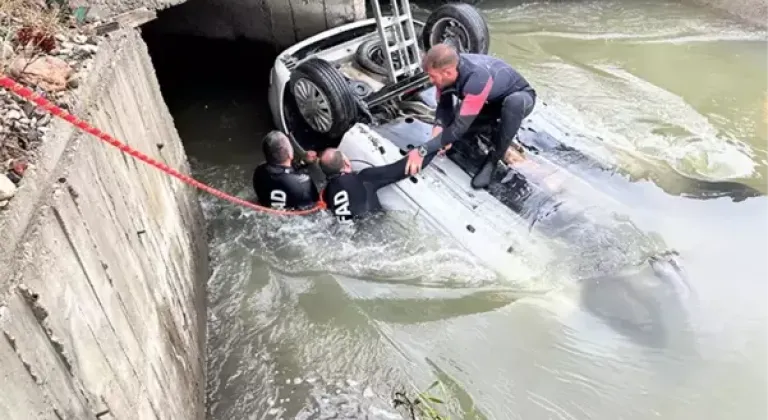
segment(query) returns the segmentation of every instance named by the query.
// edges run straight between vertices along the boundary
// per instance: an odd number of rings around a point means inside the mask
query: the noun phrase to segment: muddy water
[[[626,275],[560,282],[548,293],[508,285],[446,241],[424,233],[407,218],[389,217],[355,233],[339,230],[324,216],[288,220],[252,214],[205,196],[201,197],[209,223],[214,272],[209,282],[208,402],[210,419],[305,418],[398,418],[389,401],[393,389],[423,387],[440,377],[454,394],[454,418],[541,419],[766,419],[766,263],[767,203],[763,196],[736,202],[727,197],[708,199],[686,197],[694,179],[729,180],[766,192],[766,35],[702,9],[659,2],[571,2],[514,4],[488,1],[481,5],[492,26],[492,51],[518,66],[538,89],[557,125],[568,130],[570,142],[614,168],[588,179],[600,196],[620,204],[625,218],[656,241],[679,252],[692,292],[684,292],[638,268]],[[151,43],[166,97],[198,177],[245,198],[251,196],[250,175],[260,157],[258,140],[269,127],[263,69],[246,66],[244,58],[267,61],[254,48],[166,38],[172,49]],[[570,261],[600,257],[591,251],[581,258],[579,247],[571,247]],[[605,241],[603,255],[611,255],[617,242]]]

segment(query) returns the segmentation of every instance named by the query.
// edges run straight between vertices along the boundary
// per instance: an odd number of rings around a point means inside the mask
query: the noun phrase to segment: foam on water
[[[567,131],[572,133],[569,144],[595,156],[637,179],[652,177],[658,183],[675,182],[666,173],[671,171],[687,178],[714,181],[765,177],[766,149],[755,141],[766,129],[755,125],[755,118],[742,118],[733,108],[750,105],[736,103],[746,80],[755,80],[755,93],[767,85],[759,70],[765,63],[744,67],[745,59],[768,38],[767,31],[736,25],[733,21],[696,6],[669,3],[662,9],[645,3],[591,2],[559,3],[553,8],[550,3],[527,3],[512,7],[489,1],[482,3],[492,27],[492,51],[515,63],[533,83],[545,101],[554,108],[551,119],[566,119]],[[681,74],[690,74],[695,82],[712,85],[708,92],[693,87],[685,77],[670,77],[661,69],[674,65]],[[692,56],[706,68],[689,67],[675,57]],[[741,66],[713,59],[711,54],[721,52],[740,62]],[[745,80],[736,81],[726,76],[730,72],[740,72]],[[763,98],[756,95],[755,100],[762,103]]]

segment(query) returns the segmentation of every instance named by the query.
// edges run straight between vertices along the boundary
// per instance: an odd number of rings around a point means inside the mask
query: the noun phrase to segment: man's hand
[[[316,152],[312,150],[307,150],[304,159],[307,163],[314,163],[317,159],[317,154]]]
[[[452,146],[452,144],[449,144],[445,146],[438,151],[438,155],[442,156],[446,154],[446,153]]]
[[[525,161],[525,156],[513,147],[509,147],[505,153],[503,159],[503,161],[509,165],[513,165],[521,163]]]
[[[420,171],[421,169],[424,158],[421,156],[416,148],[414,148],[408,153],[407,157],[408,157],[405,169],[405,174],[410,175],[414,175]]]

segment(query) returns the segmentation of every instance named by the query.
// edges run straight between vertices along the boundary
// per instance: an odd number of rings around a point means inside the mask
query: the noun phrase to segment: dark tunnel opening
[[[173,25],[174,8],[158,13],[158,19],[142,26],[142,36],[147,45],[164,100],[168,107],[188,155],[194,161],[216,164],[246,164],[254,166],[261,160],[260,139],[270,130],[274,128],[267,99],[271,67],[278,53],[272,45],[240,38],[233,40],[208,38],[203,36],[171,34],[166,28]]]

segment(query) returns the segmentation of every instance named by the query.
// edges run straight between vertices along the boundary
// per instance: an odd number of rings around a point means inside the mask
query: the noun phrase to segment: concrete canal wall
[[[15,196],[0,215],[0,367],[0,418],[5,420],[60,419],[204,419],[205,282],[209,274],[205,229],[196,191],[89,135],[84,135],[65,122],[55,120],[33,167],[28,170]],[[118,32],[101,42],[92,68],[80,89],[75,113],[126,143],[175,168],[188,171],[186,155],[160,91],[147,50],[137,31]]]

